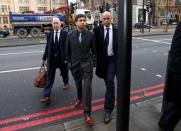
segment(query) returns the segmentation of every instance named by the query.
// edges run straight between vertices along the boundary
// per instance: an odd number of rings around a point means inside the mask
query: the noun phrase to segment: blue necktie
[[[105,46],[106,48],[106,52],[109,44],[109,28],[106,28],[107,31],[106,34],[104,41]]]

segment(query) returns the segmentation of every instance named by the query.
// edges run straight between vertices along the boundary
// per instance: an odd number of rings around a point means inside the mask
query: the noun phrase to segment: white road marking
[[[145,68],[141,68],[141,70],[145,71],[147,69]]]
[[[166,40],[173,40],[171,39],[160,39],[164,41],[164,40],[168,41]]]
[[[153,40],[141,38],[136,37],[132,37],[135,39],[147,41],[158,43],[162,43],[165,44],[170,45],[171,43],[160,41],[162,40]]]
[[[12,53],[0,54],[0,56],[15,55],[25,54],[29,54],[38,53],[43,53],[43,51],[35,51],[31,52],[22,52]]]
[[[162,78],[162,75],[158,75],[160,74],[156,75],[157,77]]]
[[[34,68],[30,68],[18,69],[12,70],[0,71],[0,74],[8,73],[15,72],[25,71],[32,70],[36,70],[41,68],[39,67],[32,67]]]

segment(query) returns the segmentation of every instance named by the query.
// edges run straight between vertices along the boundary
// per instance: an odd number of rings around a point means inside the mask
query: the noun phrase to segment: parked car
[[[142,22],[137,22],[139,23],[135,23],[134,27],[138,29],[142,28]],[[148,29],[152,27],[151,26],[146,24],[144,24],[144,28]]]
[[[8,36],[9,35],[9,31],[7,30],[0,30],[0,38],[4,38]]]

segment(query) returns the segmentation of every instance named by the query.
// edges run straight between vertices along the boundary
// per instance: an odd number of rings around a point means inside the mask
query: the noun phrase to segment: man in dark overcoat
[[[165,100],[167,103],[167,105],[166,105],[163,113],[161,118],[159,122],[159,126],[165,131],[173,131],[176,125],[180,119],[181,117],[181,22],[179,22],[176,28],[172,41],[171,47],[168,55],[167,72],[166,82],[165,95]]]
[[[105,123],[109,123],[110,122],[112,118],[111,114],[114,108],[115,102],[115,88],[114,79],[116,75],[117,61],[117,31],[116,27],[112,24],[111,23],[112,17],[110,12],[107,11],[103,13],[102,24],[94,29],[95,36],[96,58],[96,75],[100,78],[104,79],[106,87],[105,99],[104,108],[105,112],[104,117],[104,121]]]
[[[48,104],[50,103],[50,99],[51,91],[54,81],[55,77],[56,69],[59,68],[63,79],[64,85],[64,87],[62,88],[67,89],[68,87],[68,80],[69,82],[68,73],[68,65],[66,62],[65,54],[66,48],[66,42],[67,32],[61,29],[61,22],[59,18],[53,18],[52,27],[53,25],[53,31],[49,32],[47,35],[47,43],[45,49],[42,60],[44,64],[47,59],[47,84],[45,88],[44,89],[44,93],[43,98],[39,101],[42,103]]]

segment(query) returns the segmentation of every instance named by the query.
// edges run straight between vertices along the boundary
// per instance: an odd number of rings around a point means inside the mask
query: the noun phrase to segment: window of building
[[[29,3],[29,0],[19,0],[19,3]]]
[[[38,11],[47,11],[47,7],[38,7]]]
[[[65,3],[65,1],[63,0],[52,0],[53,4],[60,3]]]
[[[47,0],[38,0],[38,3],[41,4],[46,4],[47,2]]]
[[[8,12],[8,6],[6,5],[2,5],[1,8],[2,12]]]
[[[29,11],[29,7],[27,6],[21,6],[20,5],[19,10],[21,13]]]
[[[166,14],[165,13],[165,9],[164,8],[160,8],[159,11],[160,12],[160,16],[165,16]]]
[[[3,24],[8,24],[8,17],[3,17]]]

